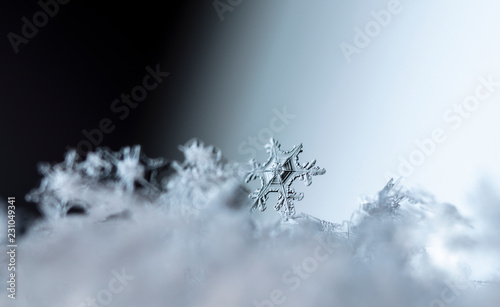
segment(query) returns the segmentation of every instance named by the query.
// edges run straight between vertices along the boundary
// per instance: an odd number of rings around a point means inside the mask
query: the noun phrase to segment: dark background
[[[113,120],[116,127],[114,131],[105,135],[101,145],[117,150],[124,146],[141,144],[145,153],[151,157],[166,156],[178,158],[177,141],[169,143],[169,137],[174,137],[176,123],[180,118],[180,107],[190,102],[182,101],[182,91],[189,91],[189,80],[195,75],[205,44],[210,43],[209,38],[221,23],[210,1],[145,1],[135,2],[83,1],[75,0],[60,6],[58,14],[49,21],[28,44],[21,44],[17,55],[7,37],[9,31],[20,35],[23,15],[31,20],[34,14],[41,9],[36,1],[16,0],[2,3],[0,11],[0,24],[1,34],[0,45],[1,77],[0,86],[2,99],[0,112],[1,154],[0,197],[15,196],[17,201],[18,218],[25,220],[24,227],[32,218],[40,215],[35,205],[24,200],[26,193],[38,186],[41,178],[37,171],[37,162],[44,161],[53,163],[63,161],[67,146],[74,147],[85,138],[81,130],[97,128],[101,119],[107,117]],[[111,102],[141,83],[147,66],[154,67],[158,65],[170,74],[156,90],[148,93],[148,97],[123,120],[118,119],[118,115],[110,111]],[[157,137],[161,137],[168,146],[159,146]]]

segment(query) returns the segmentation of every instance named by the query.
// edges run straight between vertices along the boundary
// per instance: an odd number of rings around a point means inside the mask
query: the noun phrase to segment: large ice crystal
[[[266,162],[261,164],[252,159],[252,169],[247,176],[246,182],[256,179],[260,179],[262,186],[250,195],[254,202],[252,209],[258,208],[263,212],[266,208],[266,203],[269,197],[269,193],[274,192],[278,192],[278,197],[276,205],[274,206],[275,210],[281,213],[285,219],[287,219],[294,216],[296,211],[294,204],[295,199],[299,201],[303,199],[303,193],[297,193],[292,186],[294,180],[300,178],[308,187],[312,182],[312,176],[322,175],[327,171],[315,165],[316,159],[303,165],[298,162],[298,156],[302,151],[302,144],[294,147],[289,151],[285,151],[281,150],[281,146],[277,140],[271,138],[270,143],[266,144],[266,149],[270,156]]]

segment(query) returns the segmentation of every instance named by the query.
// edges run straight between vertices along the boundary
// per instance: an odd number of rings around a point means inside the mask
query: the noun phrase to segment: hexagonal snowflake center
[[[292,166],[290,161],[289,160],[282,164],[276,161],[271,167],[271,171],[274,177],[274,178],[278,179],[279,178],[281,182],[284,182],[289,178],[293,171]]]

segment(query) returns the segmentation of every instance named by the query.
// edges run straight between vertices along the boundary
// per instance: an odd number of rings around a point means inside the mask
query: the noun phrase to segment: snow
[[[500,248],[498,242],[499,197],[489,189],[481,190],[477,216],[465,217],[451,204],[439,203],[427,192],[406,190],[391,179],[379,193],[365,199],[349,218],[327,221],[300,212],[285,218],[274,212],[278,218],[265,220],[263,216],[269,212],[249,212],[253,205],[239,164],[225,161],[218,149],[194,140],[179,148],[186,155],[183,162],[146,158],[138,147],[126,148],[118,152],[101,149],[81,161],[71,150],[63,163],[40,167],[45,179],[28,197],[39,204],[45,215],[19,242],[18,266],[20,285],[15,306],[263,306],[448,306],[497,306],[499,298],[498,281]],[[296,159],[301,146],[283,154],[291,159],[300,175],[323,172],[312,163],[299,165]],[[76,202],[85,208],[86,215],[72,215],[67,212]],[[269,166],[275,164],[276,154],[281,155],[278,143],[273,141]],[[121,284],[116,272],[124,272],[130,277]],[[6,268],[7,254],[0,256],[0,265]],[[162,178],[161,171],[170,168],[174,173]],[[5,294],[0,297],[1,307],[8,301]],[[258,166],[259,175],[268,167]]]

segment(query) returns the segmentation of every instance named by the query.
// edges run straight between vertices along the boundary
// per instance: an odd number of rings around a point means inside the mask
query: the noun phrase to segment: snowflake
[[[144,188],[147,195],[159,191],[160,184],[157,182],[156,177],[159,170],[169,167],[171,165],[167,161],[161,158],[153,159],[147,157],[141,153],[141,149],[139,145],[132,147],[124,147],[120,152],[111,152],[107,150],[104,150],[105,157],[109,162],[115,166],[116,170],[115,176],[118,182],[118,185],[123,188],[126,192],[131,193],[135,190],[136,183]]]
[[[395,216],[398,209],[403,201],[408,198],[406,193],[402,192],[398,185],[399,181],[395,181],[391,178],[387,183],[385,187],[379,192],[377,197],[373,200],[367,199],[363,200],[360,206],[360,208],[364,213],[373,215],[376,214],[384,214],[391,215]]]
[[[292,218],[295,214],[294,200],[303,200],[303,193],[297,193],[291,186],[295,179],[300,178],[308,187],[312,182],[312,176],[322,175],[327,171],[315,165],[316,159],[303,165],[298,162],[298,156],[302,151],[302,144],[296,146],[289,151],[282,151],[281,146],[275,139],[271,138],[270,143],[266,145],[267,152],[270,154],[268,161],[263,164],[258,163],[254,160],[250,161],[253,169],[247,174],[246,182],[259,178],[261,181],[261,187],[248,196],[255,201],[251,208],[253,210],[258,207],[263,212],[266,208],[266,203],[269,193],[274,192],[279,193],[275,210],[280,212],[285,219]]]
[[[200,140],[192,139],[183,146],[179,146],[179,150],[184,154],[185,160],[181,163],[176,161],[172,162],[172,167],[175,171],[174,175],[164,182],[166,193],[163,198],[163,202],[171,204],[174,210],[180,210],[180,213],[186,221],[190,222],[192,217],[199,217],[200,213],[209,205],[209,203],[219,195],[225,185],[229,183],[234,183],[238,182],[237,168],[235,164],[226,162],[222,157],[221,151],[217,148],[213,146],[206,146]]]
[[[165,159],[151,159],[142,154],[139,146],[125,148],[118,152],[113,152],[108,149],[98,148],[95,152],[91,152],[86,155],[85,160],[81,161],[75,150],[71,150],[66,154],[64,162],[52,166],[48,163],[39,164],[39,173],[44,176],[39,187],[33,190],[26,196],[26,200],[38,203],[42,211],[46,216],[56,218],[64,217],[73,206],[77,205],[90,212],[101,204],[108,203],[115,196],[120,195],[123,190],[129,194],[137,192],[145,196],[156,196],[162,187],[155,178],[159,171],[170,165]]]
[[[217,148],[213,146],[205,146],[203,142],[197,139],[192,139],[183,146],[179,146],[179,150],[184,154],[185,160],[183,164],[175,163],[177,169],[185,169],[196,170],[203,173],[210,173],[215,170],[221,165],[222,155],[221,151]]]

